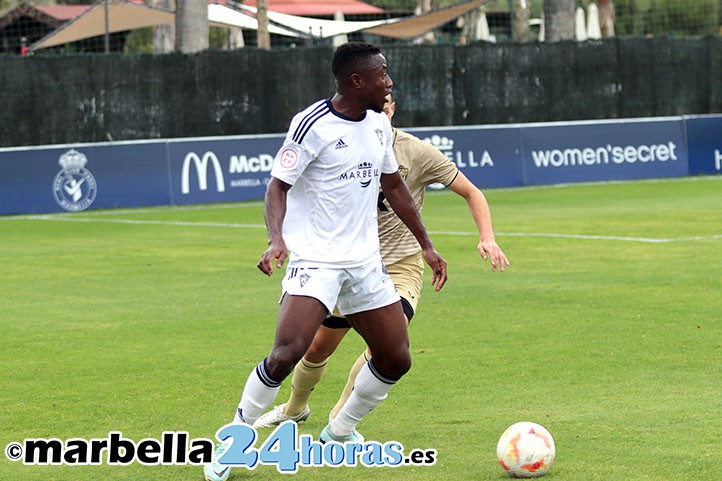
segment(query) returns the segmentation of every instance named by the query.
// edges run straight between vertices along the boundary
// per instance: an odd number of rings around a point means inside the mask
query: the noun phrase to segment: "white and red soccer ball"
[[[506,429],[500,438],[497,447],[497,459],[502,468],[513,477],[522,478],[542,477],[549,469],[555,457],[555,446],[554,441],[549,431],[539,424],[531,422],[518,422]]]

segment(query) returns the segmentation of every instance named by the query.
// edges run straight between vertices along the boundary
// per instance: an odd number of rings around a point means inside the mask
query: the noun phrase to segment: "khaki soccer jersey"
[[[399,165],[399,172],[407,184],[418,210],[422,211],[424,201],[425,187],[438,182],[447,187],[452,183],[458,174],[458,169],[454,163],[440,151],[430,144],[408,133],[394,129],[394,139],[393,150]],[[386,265],[390,265],[419,252],[421,248],[413,235],[402,221],[394,212],[382,193],[379,199],[378,223],[379,227],[380,251]]]

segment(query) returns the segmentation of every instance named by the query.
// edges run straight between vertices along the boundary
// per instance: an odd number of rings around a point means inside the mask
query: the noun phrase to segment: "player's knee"
[[[321,363],[327,360],[335,351],[335,347],[325,346],[327,345],[319,344],[314,342],[309,348],[304,356],[306,360],[312,363]]]
[[[293,346],[285,346],[283,347],[274,347],[274,348],[267,358],[267,368],[270,374],[274,379],[281,380],[285,379],[290,374],[297,363],[303,355],[303,351],[292,347]]]
[[[378,356],[373,357],[373,361],[380,374],[385,377],[392,380],[398,380],[410,370],[412,362],[410,352],[406,349],[390,354],[392,355],[382,357]]]
[[[409,351],[407,350],[404,356],[400,357],[396,364],[395,363],[396,368],[395,377],[399,378],[406,374],[410,370],[412,363],[411,357]]]

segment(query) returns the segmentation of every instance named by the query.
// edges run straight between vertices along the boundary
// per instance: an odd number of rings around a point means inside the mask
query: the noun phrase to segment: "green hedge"
[[[0,146],[13,146],[104,141],[285,132],[292,115],[316,99],[331,96],[335,89],[329,66],[332,50],[329,46],[266,51],[248,48],[235,51],[210,51],[195,55],[169,54],[0,57],[0,83],[4,89],[0,101]],[[381,47],[388,58],[398,107],[395,121],[402,127],[468,125],[722,113],[722,38],[716,35],[699,38],[614,38],[596,42],[541,44],[500,44],[391,46]]]

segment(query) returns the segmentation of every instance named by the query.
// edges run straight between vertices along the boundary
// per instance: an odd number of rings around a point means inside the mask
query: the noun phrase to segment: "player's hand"
[[[257,265],[257,266],[262,272],[268,276],[273,275],[274,266],[280,269],[288,256],[288,252],[284,240],[279,241],[270,243],[269,246],[262,255]]]
[[[492,269],[494,273],[498,268],[502,273],[510,264],[506,256],[502,250],[494,240],[489,241],[483,240],[476,246],[479,253],[484,260],[490,260]]]
[[[435,249],[431,248],[432,249],[423,250],[422,252],[425,260],[432,270],[433,274],[432,281],[432,285],[434,285],[437,292],[442,289],[447,280],[447,266],[446,262]]]

